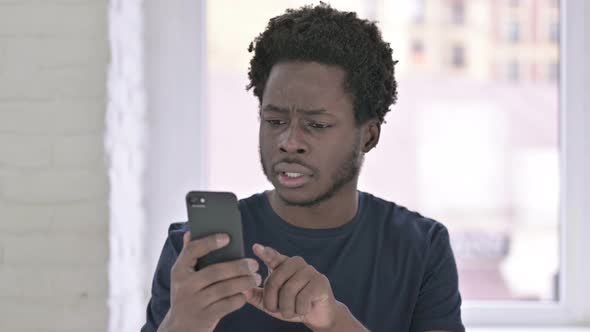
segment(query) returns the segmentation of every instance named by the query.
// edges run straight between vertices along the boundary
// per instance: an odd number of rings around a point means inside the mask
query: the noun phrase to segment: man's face
[[[356,191],[356,180],[362,164],[362,154],[360,150],[360,130],[355,124],[352,98],[344,91],[343,82],[346,73],[340,67],[324,65],[314,62],[282,62],[273,66],[265,88],[260,113],[260,125],[259,138],[261,163],[265,174],[275,188],[276,192],[286,204],[298,206],[313,206],[329,198],[354,180],[354,188]]]

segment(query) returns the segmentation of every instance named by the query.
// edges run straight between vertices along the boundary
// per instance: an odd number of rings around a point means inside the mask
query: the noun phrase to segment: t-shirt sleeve
[[[442,331],[465,332],[462,322],[460,309],[462,300],[458,288],[458,275],[454,257],[450,243],[447,229],[441,223],[435,223],[429,232],[430,245],[427,252],[425,269],[417,302],[412,316],[411,332],[420,332],[438,330]]]
[[[146,322],[140,332],[156,332],[159,326],[170,308],[170,272],[172,267],[178,256],[180,249],[174,245],[179,241],[174,241],[172,232],[169,231],[169,235],[164,244],[156,269],[153,279],[151,291],[151,297],[148,303],[146,313]],[[170,230],[175,227],[173,223]]]

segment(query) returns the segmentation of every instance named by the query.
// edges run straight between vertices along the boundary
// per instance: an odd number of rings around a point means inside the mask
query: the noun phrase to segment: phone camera
[[[201,204],[205,204],[206,202],[205,198],[203,197],[201,197],[199,201],[200,201]]]

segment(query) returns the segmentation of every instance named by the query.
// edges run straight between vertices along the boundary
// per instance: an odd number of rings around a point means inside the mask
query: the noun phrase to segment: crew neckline
[[[293,225],[287,222],[274,211],[271,205],[267,193],[269,191],[265,191],[260,194],[263,202],[262,210],[264,215],[265,215],[264,222],[270,225],[270,227],[278,227],[282,230],[290,234],[302,237],[319,238],[323,238],[338,237],[348,235],[351,231],[363,218],[365,207],[366,194],[364,192],[358,191],[358,207],[355,216],[348,222],[338,227],[321,229],[315,229],[305,228]]]

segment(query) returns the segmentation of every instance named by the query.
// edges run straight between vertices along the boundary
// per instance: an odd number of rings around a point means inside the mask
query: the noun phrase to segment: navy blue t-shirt
[[[458,288],[458,276],[447,230],[442,224],[395,204],[359,191],[359,207],[353,220],[337,228],[325,229],[305,229],[289,224],[273,211],[265,193],[256,194],[239,202],[243,226],[244,243],[246,256],[257,259],[260,265],[259,272],[264,280],[267,275],[266,266],[252,253],[252,244],[257,243],[271,247],[287,256],[301,256],[318,271],[328,277],[336,299],[346,305],[354,316],[368,329],[375,332],[386,331],[390,332],[443,330],[458,332],[464,332],[460,313],[461,299]],[[170,271],[183,245],[182,234],[188,230],[187,223],[175,223],[170,226],[169,233],[156,269],[152,287],[152,295],[147,308],[147,320],[141,332],[155,332],[169,309],[170,303]],[[240,309],[225,316],[216,327],[215,332],[246,331],[310,331],[303,323],[289,323],[274,318],[247,304]]]

